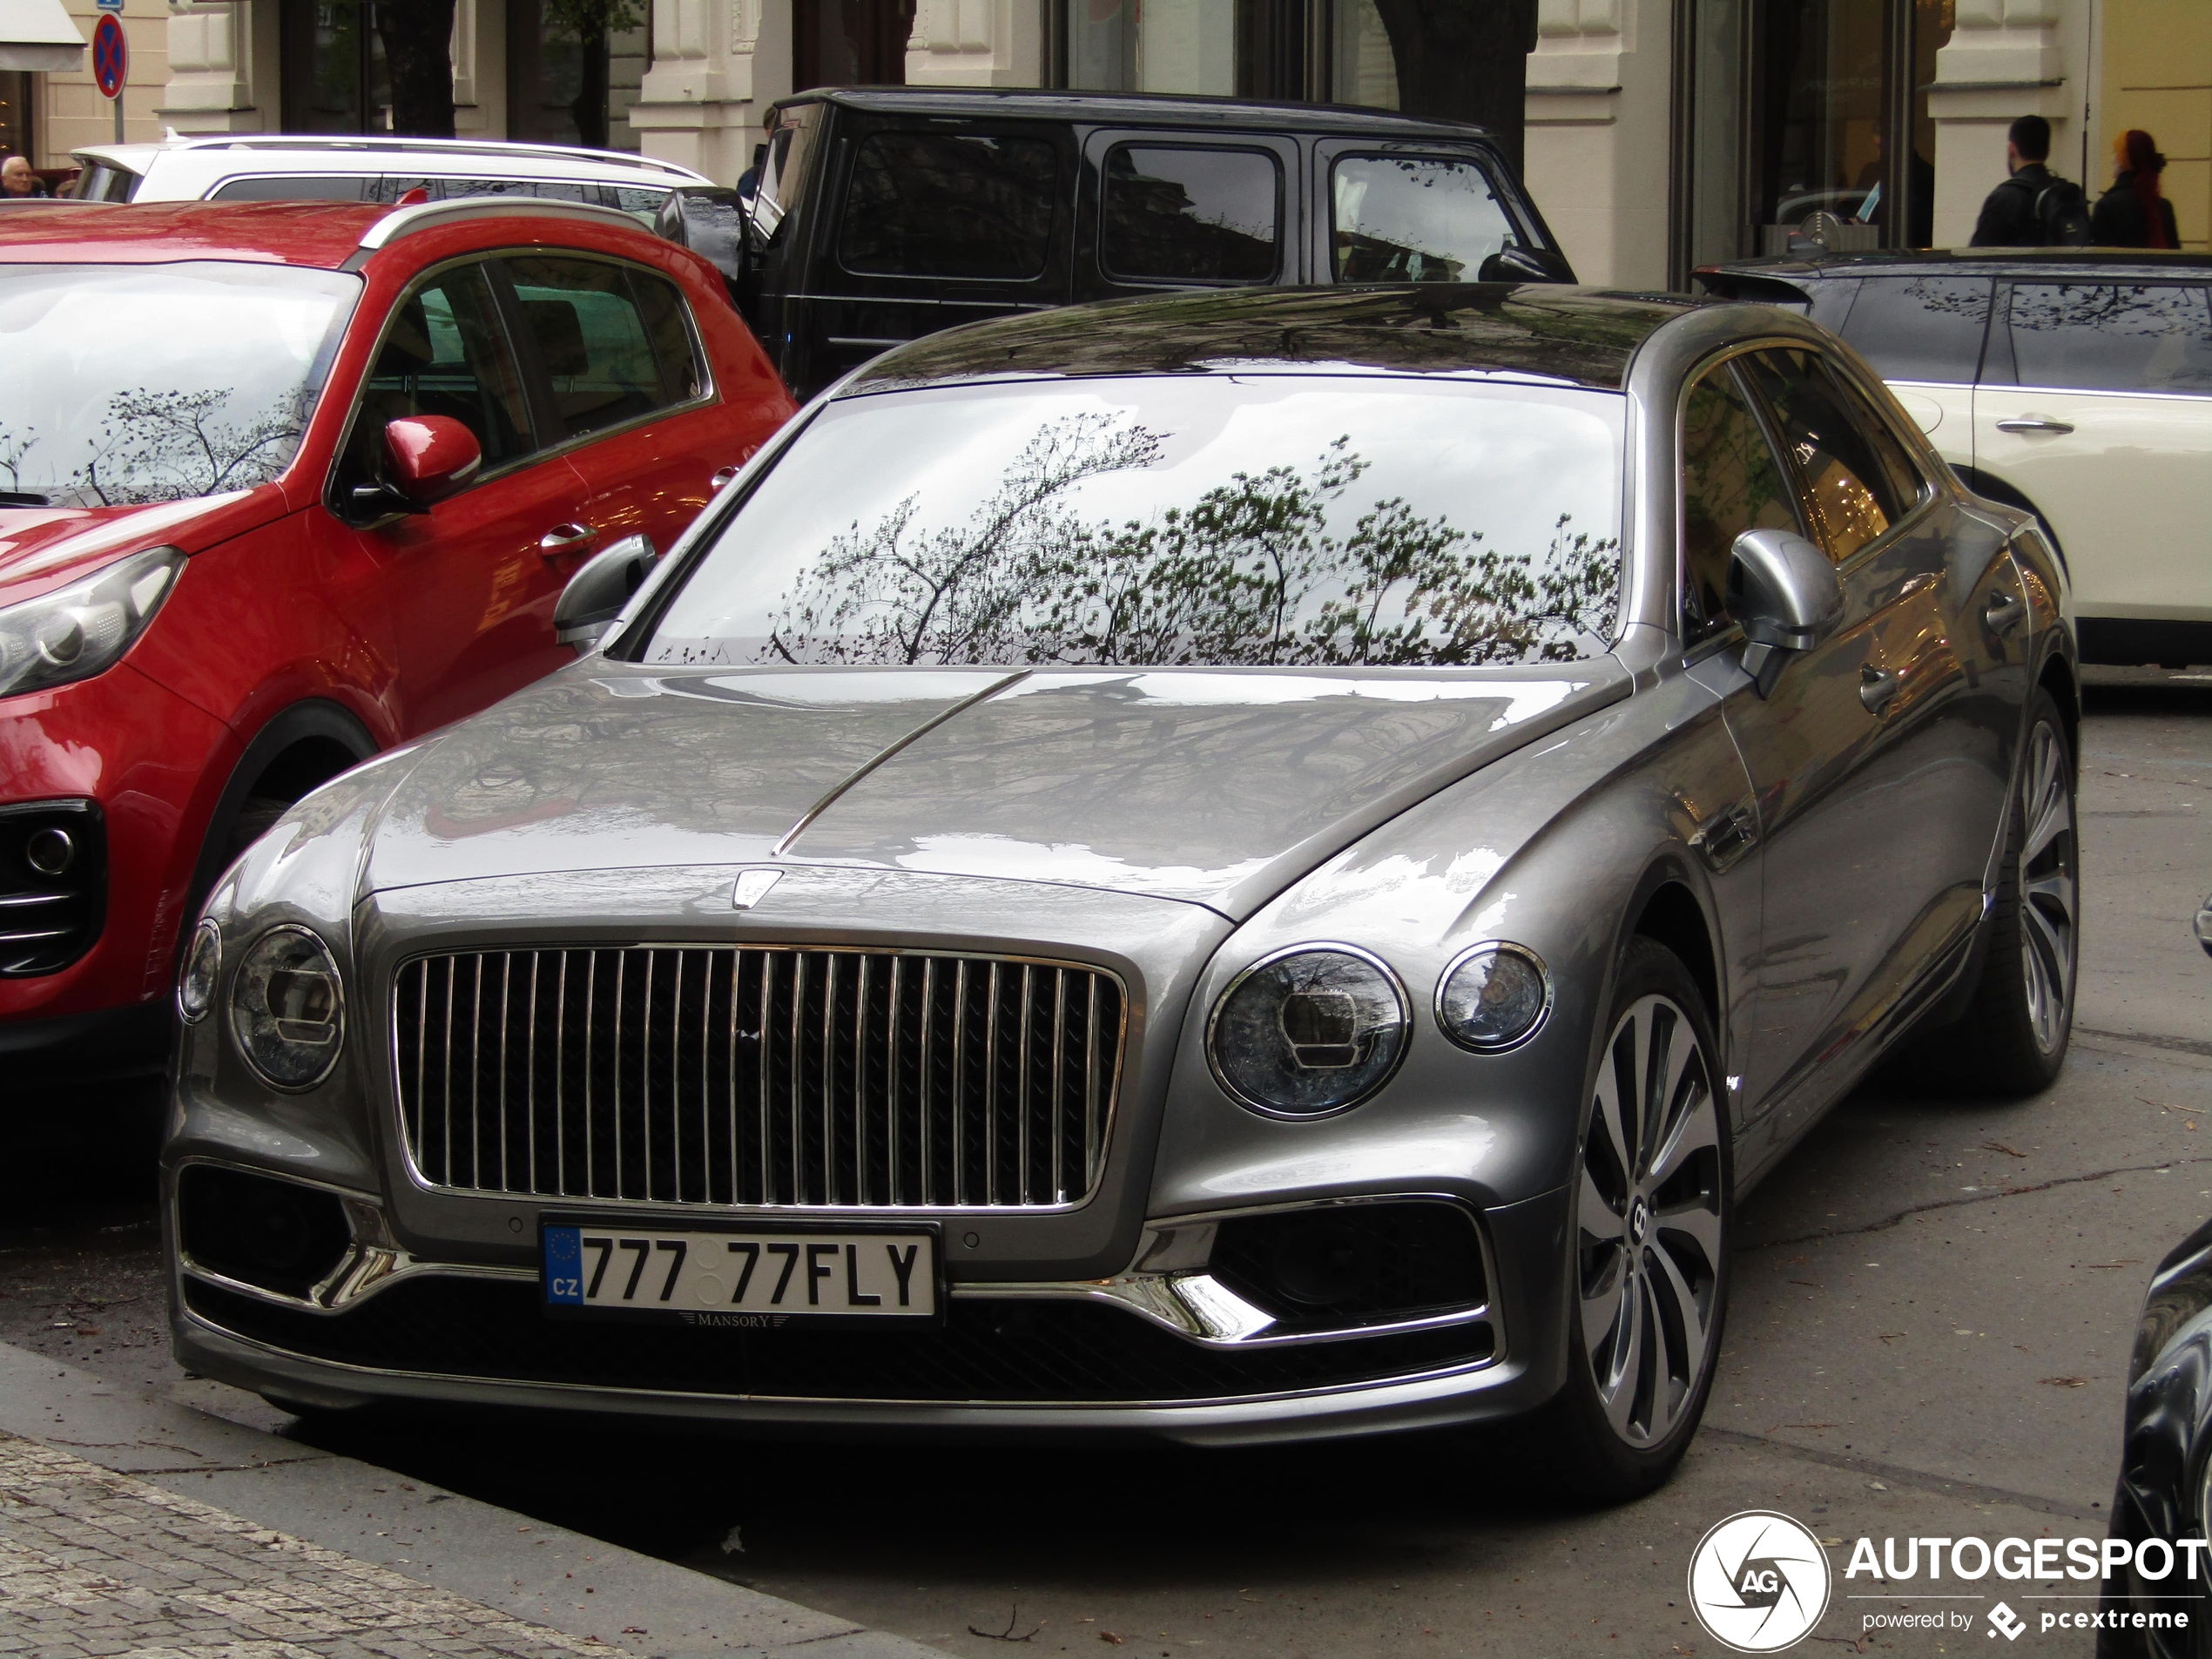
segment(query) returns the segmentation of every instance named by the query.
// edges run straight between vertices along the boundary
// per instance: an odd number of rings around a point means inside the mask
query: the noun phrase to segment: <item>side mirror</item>
[[[443,415],[417,415],[392,420],[385,428],[384,438],[388,479],[391,489],[412,508],[423,509],[459,492],[472,481],[482,467],[482,453],[475,435],[460,421]]]
[[[658,214],[654,229],[662,237],[699,253],[715,266],[734,293],[745,275],[750,247],[750,225],[745,199],[735,190],[717,186],[685,185],[671,191]]]
[[[1730,613],[1743,628],[1748,643],[1743,665],[1754,677],[1762,697],[1770,695],[1786,660],[1783,653],[1806,651],[1832,634],[1843,614],[1844,597],[1834,564],[1819,547],[1798,535],[1774,529],[1752,529],[1739,535],[1732,547],[1728,602]]]
[[[581,656],[596,647],[660,557],[651,541],[643,535],[634,535],[617,541],[587,560],[570,578],[556,604],[553,619],[558,643],[574,646]]]

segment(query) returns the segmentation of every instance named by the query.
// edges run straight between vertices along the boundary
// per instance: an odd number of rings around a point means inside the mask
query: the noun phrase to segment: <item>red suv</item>
[[[464,200],[401,209],[300,203],[15,208],[0,217],[0,1076],[64,1062],[79,1076],[142,1066],[165,1050],[178,934],[221,868],[291,801],[386,746],[481,709],[570,658],[552,624],[556,597],[585,557],[634,534],[664,548],[794,407],[710,265],[610,210],[543,202]]]

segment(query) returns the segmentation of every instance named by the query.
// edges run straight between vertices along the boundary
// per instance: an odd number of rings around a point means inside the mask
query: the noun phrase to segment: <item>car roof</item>
[[[1786,256],[1720,262],[1698,267],[1697,274],[1723,274],[1797,282],[1871,274],[1932,275],[2048,276],[2094,273],[2101,276],[2186,277],[2212,273],[2212,253],[2097,247],[2033,249],[1993,247],[1946,250],[1897,250],[1835,253],[1815,256]]]
[[[831,87],[813,89],[777,101],[775,110],[815,102],[875,113],[910,113],[940,117],[989,116],[1148,125],[1252,128],[1366,137],[1494,141],[1488,129],[1471,124],[1410,117],[1372,109],[1199,96],[983,88]]]
[[[12,208],[0,214],[0,263],[151,264],[198,260],[276,264],[329,269],[356,268],[367,254],[417,230],[489,218],[583,221],[607,231],[651,238],[627,214],[568,204],[488,198],[401,208],[379,205],[293,200],[233,203],[165,202],[105,205],[70,203]]]
[[[328,137],[287,135],[227,135],[172,139],[155,144],[87,145],[71,152],[80,164],[103,164],[151,179],[180,173],[204,186],[222,179],[253,175],[353,175],[395,172],[432,177],[494,177],[644,185],[671,185],[711,183],[702,173],[658,158],[620,152],[490,141],[419,139],[387,135]]]
[[[841,396],[975,381],[1305,368],[1408,373],[1487,374],[1619,391],[1636,349],[1657,328],[1704,303],[1679,294],[1627,293],[1556,284],[1494,284],[1263,288],[1202,292],[1104,302],[996,320],[934,334],[876,359],[843,386]]]

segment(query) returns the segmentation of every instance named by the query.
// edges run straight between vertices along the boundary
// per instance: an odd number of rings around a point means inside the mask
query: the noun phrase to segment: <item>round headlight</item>
[[[187,1023],[198,1023],[212,1008],[220,962],[220,934],[215,921],[203,919],[197,928],[185,958],[176,993],[180,1017]]]
[[[280,1089],[298,1089],[313,1086],[328,1074],[339,1055],[343,1029],[342,995],[337,967],[322,941],[305,927],[287,925],[266,931],[244,953],[234,977],[231,997],[231,1024],[235,1041],[253,1068],[266,1081]]]
[[[1542,962],[1534,953],[1516,944],[1492,941],[1475,946],[1455,959],[1440,981],[1435,1012],[1440,1027],[1453,1042],[1477,1052],[1494,1053],[1510,1049],[1531,1038],[1541,1026],[1551,1005],[1551,985]]]
[[[1406,1039],[1406,1003],[1395,978],[1379,960],[1345,947],[1298,948],[1254,964],[1232,983],[1216,1008],[1208,1037],[1209,1058],[1222,1085],[1244,1105],[1271,1116],[1313,1117],[1344,1109],[1370,1096],[1386,1081],[1403,1055]]]

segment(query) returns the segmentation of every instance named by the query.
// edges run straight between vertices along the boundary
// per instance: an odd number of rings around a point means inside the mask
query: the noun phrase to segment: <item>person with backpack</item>
[[[2046,164],[2050,148],[2050,125],[2043,117],[2031,114],[2017,118],[2009,127],[2006,157],[2010,177],[1991,192],[1983,206],[1970,243],[1974,246],[2083,246],[2091,243],[2090,212],[2082,187],[2052,172]]]
[[[2114,184],[2099,199],[2092,213],[2092,227],[2096,246],[2153,249],[2177,249],[2181,246],[2173,203],[2162,196],[2159,178],[2167,158],[2157,151],[2150,133],[2134,128],[2121,134],[2114,145],[2119,170]]]

